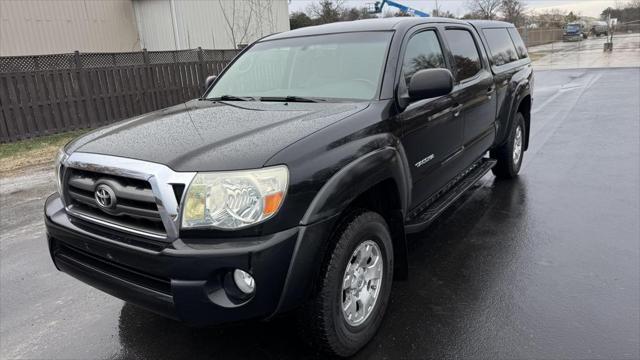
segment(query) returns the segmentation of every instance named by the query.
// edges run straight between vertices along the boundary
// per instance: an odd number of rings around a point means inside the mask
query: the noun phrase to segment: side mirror
[[[205,89],[208,89],[213,82],[214,82],[217,77],[218,76],[212,75],[210,76],[208,76],[205,81]]]
[[[437,97],[449,94],[453,90],[454,77],[448,69],[436,68],[438,69],[426,69],[416,72],[411,78],[408,91],[411,102],[415,101]]]

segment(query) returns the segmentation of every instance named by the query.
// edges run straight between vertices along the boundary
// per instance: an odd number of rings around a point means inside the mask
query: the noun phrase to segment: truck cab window
[[[518,60],[518,55],[515,46],[508,33],[506,28],[497,28],[493,29],[484,29],[483,31],[487,41],[491,55],[491,60],[494,66],[499,66]]]
[[[520,59],[526,58],[528,57],[528,53],[525,45],[517,29],[515,28],[508,28],[508,31],[515,45]]]
[[[402,71],[403,71],[403,76],[407,86],[409,85],[411,77],[419,70],[434,68],[442,68],[446,67],[444,60],[444,56],[437,36],[434,31],[423,31],[413,36],[409,41],[405,52]]]
[[[455,66],[457,71],[456,78],[457,81],[461,81],[473,77],[481,70],[482,66],[480,60],[480,56],[474,40],[470,32],[466,30],[456,29],[449,29],[445,32],[448,44],[455,61]]]

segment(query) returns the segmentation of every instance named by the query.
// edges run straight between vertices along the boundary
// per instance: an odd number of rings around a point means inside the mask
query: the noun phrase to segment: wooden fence
[[[518,28],[518,30],[525,43],[527,47],[545,44],[562,40],[563,33],[563,29],[534,29]]]
[[[208,75],[218,74],[236,54],[237,50],[208,50],[197,49],[180,51],[116,53],[80,53],[16,57],[0,57],[0,142],[8,142],[72,130],[96,127],[180,103],[198,97],[202,94],[204,81]]]

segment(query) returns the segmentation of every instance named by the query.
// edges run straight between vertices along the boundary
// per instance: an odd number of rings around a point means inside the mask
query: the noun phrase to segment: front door
[[[411,208],[417,206],[449,181],[451,174],[444,170],[443,163],[460,151],[462,146],[463,124],[461,113],[461,108],[454,98],[454,93],[436,98],[417,101],[410,104],[399,116],[403,131],[403,143],[411,170],[413,183]],[[447,68],[448,61],[443,50],[440,30],[435,27],[416,30],[411,34],[405,45],[401,64],[402,70],[399,81],[399,93],[402,98],[407,98],[406,92],[412,75],[420,70],[432,68]]]

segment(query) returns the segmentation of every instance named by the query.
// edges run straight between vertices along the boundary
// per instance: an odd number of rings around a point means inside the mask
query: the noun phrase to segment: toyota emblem
[[[116,203],[116,198],[115,193],[111,187],[105,184],[99,184],[96,188],[94,195],[96,203],[100,208],[107,209],[111,209],[115,207]]]

